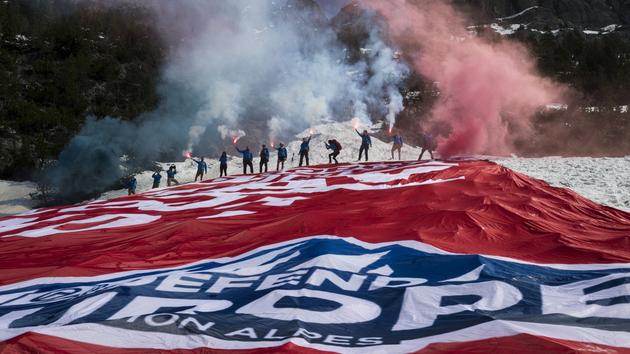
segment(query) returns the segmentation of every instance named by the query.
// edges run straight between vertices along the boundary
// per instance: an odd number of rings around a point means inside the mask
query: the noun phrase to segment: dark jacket
[[[275,149],[278,151],[278,158],[281,159],[286,159],[288,157],[288,153],[286,147],[280,147]]]
[[[309,145],[311,138],[310,136],[307,140],[302,142],[300,146],[300,153],[307,152],[309,151]]]
[[[360,137],[361,137],[362,141],[362,145],[366,145],[370,146],[372,145],[370,136],[366,134],[367,135],[364,135],[360,133],[356,130],[355,130]]]
[[[330,150],[333,150],[333,152],[337,152],[340,151],[337,145],[334,142],[330,144],[326,143],[325,142],[325,147]]]
[[[260,153],[260,156],[262,160],[269,160],[269,156],[270,156],[268,148],[267,149],[266,147],[262,149]]]

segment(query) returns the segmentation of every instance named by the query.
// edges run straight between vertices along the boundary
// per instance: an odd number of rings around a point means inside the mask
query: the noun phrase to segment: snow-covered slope
[[[600,203],[620,209],[630,211],[630,157],[622,158],[593,158],[587,157],[575,158],[548,157],[544,158],[488,158],[513,170],[546,181],[554,186],[569,188],[586,197]],[[338,158],[339,162],[344,163],[357,162],[360,139],[355,132],[351,122],[320,124],[312,128],[313,136],[310,145],[310,161],[311,165],[328,163],[328,151],[324,146],[324,141],[335,138],[344,146]],[[34,185],[30,183],[19,183],[0,180],[0,214],[13,214],[29,210],[34,205],[27,193],[34,191]],[[176,164],[178,172],[177,178],[182,184],[193,181],[196,171],[196,164],[190,160],[182,162],[161,163],[162,169],[166,170],[170,164]],[[386,142],[372,137],[373,146],[370,150],[370,161],[383,161],[391,158],[391,142]],[[301,137],[308,136],[311,130],[305,130],[292,141],[287,143],[289,156],[284,168],[296,167],[299,163],[298,153]],[[152,185],[151,171],[146,171],[136,176],[138,183],[138,192],[149,190]],[[229,155],[228,174],[242,174],[242,160],[240,155]],[[219,174],[219,164],[217,158],[206,158],[209,170],[204,179],[216,178]],[[402,152],[402,160],[414,160],[418,158],[420,148],[404,145]],[[125,188],[104,193],[100,198],[107,199],[128,194]],[[255,155],[254,168],[258,173],[258,152],[261,146],[249,146]],[[270,165],[270,171],[275,171],[276,161],[276,153],[272,149]],[[380,129],[380,123],[369,127],[359,127],[373,132]],[[236,153],[232,147],[226,147],[229,154]],[[163,171],[162,188],[166,185],[165,173]],[[429,159],[428,153],[422,159]]]
[[[0,179],[0,216],[6,215],[10,215],[25,212],[33,208],[35,204],[35,201],[31,199],[29,194],[35,191],[36,187],[34,183],[28,182],[4,181]]]
[[[588,157],[568,158],[557,157],[535,158],[521,158],[495,159],[494,161],[516,171],[545,181],[554,186],[569,188],[580,194],[600,203],[630,212],[630,156],[623,158],[592,158]]]

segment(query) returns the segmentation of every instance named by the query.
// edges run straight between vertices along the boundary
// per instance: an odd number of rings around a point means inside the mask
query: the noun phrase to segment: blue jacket
[[[300,146],[300,153],[307,152],[309,151],[309,145],[311,137],[310,136],[307,140],[302,142]]]
[[[198,161],[193,159],[193,161],[197,163],[198,167],[198,172],[201,171],[205,171],[206,174],[207,172],[207,165],[205,161]]]
[[[369,135],[363,135],[357,131],[355,130],[357,133],[362,139],[362,145],[367,145],[371,146],[371,139]]]
[[[174,169],[168,169],[166,173],[167,173],[167,177],[170,178],[174,178],[174,177],[177,173],[178,172]]]
[[[284,147],[280,147],[275,149],[278,151],[278,158],[282,159],[286,159],[288,155],[287,149]]]
[[[402,136],[398,135],[395,135],[393,138],[393,143],[397,145],[401,145],[403,144],[403,140]]]
[[[137,185],[137,180],[134,178],[133,178],[128,181],[128,189],[130,189],[135,190]]]
[[[245,161],[249,161],[253,160],[253,155],[249,149],[243,150],[241,150],[237,148],[236,149],[239,153],[243,154],[243,160]]]
[[[220,164],[225,165],[223,164],[227,164],[227,155],[223,156],[223,155],[219,158]]]
[[[154,181],[154,183],[159,183],[162,177],[161,174],[156,172],[156,173],[153,174],[152,177]]]
[[[261,159],[265,160],[269,160],[269,156],[270,156],[268,148],[263,148],[260,153],[260,155]]]

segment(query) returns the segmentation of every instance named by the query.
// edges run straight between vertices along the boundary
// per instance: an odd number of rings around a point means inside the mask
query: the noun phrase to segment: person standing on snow
[[[265,171],[264,172],[268,172],[269,152],[269,151],[265,144],[263,144],[260,153],[259,173],[263,172],[263,166],[265,167]]]
[[[200,181],[203,180],[203,176],[205,172],[207,175],[207,165],[205,162],[203,157],[201,157],[199,161],[191,158],[196,164],[197,162],[197,172],[194,181],[196,182],[198,177]]]
[[[227,155],[225,151],[223,151],[219,159],[220,165],[220,177],[222,177],[225,175],[227,178]]]
[[[135,177],[136,176],[131,176],[127,183],[128,191],[128,195],[135,195],[136,193],[137,181]]]
[[[403,140],[402,136],[397,133],[393,137],[393,145],[391,151],[391,160],[395,159],[394,158],[394,152],[398,150],[398,159],[401,160],[401,149],[403,145]]]
[[[422,160],[422,157],[426,150],[427,151],[428,151],[432,160],[434,159],[433,152],[433,150],[435,150],[437,146],[435,140],[432,135],[431,133],[423,133],[422,136],[422,143],[421,145],[422,149],[418,159],[418,161]]]
[[[371,139],[366,129],[365,131],[364,129],[363,133],[359,133],[359,131],[355,129],[355,130],[360,137],[361,137],[362,141],[359,152],[359,156],[358,161],[360,161],[362,156],[362,154],[365,150],[365,161],[368,161],[368,151],[369,149],[372,145]]]
[[[167,175],[167,186],[171,186],[173,183],[177,185],[179,185],[179,182],[175,179],[175,175],[177,174],[176,166],[174,164],[170,166],[166,173]]]
[[[329,159],[329,164],[331,164],[333,159],[335,162],[335,164],[339,164],[336,158],[339,154],[341,149],[342,149],[341,145],[337,140],[333,139],[330,140],[328,140],[328,143],[324,143],[327,150],[333,150],[331,151],[333,152],[328,155]]]
[[[153,182],[152,188],[159,188],[160,182],[162,177],[160,172],[161,171],[157,170],[152,174]]]
[[[280,169],[280,165],[282,165],[282,169],[284,169],[284,164],[287,159],[288,155],[287,149],[286,148],[283,143],[280,143],[280,147],[276,148],[277,152],[277,165],[276,170],[279,171]]]
[[[299,166],[301,167],[303,163],[304,157],[306,161],[306,166],[309,166],[309,145],[311,138],[310,134],[308,138],[306,138],[306,137],[302,139],[302,144],[301,142],[299,154],[300,154],[300,159]]]
[[[243,174],[247,174],[247,168],[249,165],[250,171],[250,173],[253,174],[253,155],[250,150],[248,146],[243,150],[241,150],[237,147],[235,145],[235,149],[240,153],[243,154]]]

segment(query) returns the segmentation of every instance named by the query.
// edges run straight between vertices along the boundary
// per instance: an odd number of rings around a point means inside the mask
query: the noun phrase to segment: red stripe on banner
[[[22,354],[26,353],[51,354],[85,354],[89,353],[100,354],[138,354],[142,353],[161,354],[192,354],[227,353],[244,354],[267,353],[302,353],[307,354],[314,353],[333,353],[303,347],[290,343],[276,347],[247,350],[221,350],[206,348],[165,350],[161,349],[134,349],[114,348],[72,341],[56,337],[34,333],[29,333],[0,343],[0,354]],[[533,354],[550,353],[595,353],[618,354],[630,354],[630,348],[623,348],[544,337],[521,334],[508,337],[501,337],[483,340],[457,343],[442,343],[432,344],[425,348],[416,352],[418,354],[449,354],[468,353],[472,354],[505,353]]]
[[[143,354],[147,353],[156,354],[207,354],[214,353],[218,354],[225,353],[244,354],[267,353],[275,353],[279,354],[288,353],[318,354],[335,352],[323,351],[302,347],[292,343],[288,343],[277,347],[245,350],[222,350],[207,348],[163,350],[165,349],[137,349],[115,348],[73,341],[57,337],[35,333],[29,333],[4,342],[0,342],[0,354],[23,354],[27,353],[48,354],[86,354],[90,353],[97,354]]]
[[[357,179],[366,170],[387,167],[386,175],[431,164],[408,163],[403,165],[395,163],[301,169],[282,175],[263,175],[258,179],[270,179],[263,189],[252,182],[243,193],[243,198],[220,206],[171,211],[145,210],[109,204],[124,202],[168,203],[170,208],[183,208],[194,203],[211,199],[203,193],[240,184],[233,182],[191,184],[162,190],[158,193],[184,192],[190,195],[165,200],[148,193],[108,201],[99,209],[63,213],[56,207],[37,214],[5,218],[0,221],[36,218],[35,225],[0,233],[0,284],[7,284],[44,276],[89,276],[129,270],[162,268],[186,264],[205,259],[237,255],[265,245],[313,235],[332,235],[353,237],[371,243],[404,240],[417,240],[452,252],[503,256],[539,263],[621,263],[630,261],[630,214],[594,203],[567,189],[553,188],[544,182],[527,177],[490,162],[464,161],[455,166],[438,171],[414,174],[407,178],[382,182]],[[277,179],[291,175],[304,179],[326,178],[323,186],[346,188],[314,193],[283,188]],[[78,228],[126,221],[137,222],[143,216],[160,218],[147,224],[75,232]],[[37,230],[58,224],[64,232],[40,237],[14,236],[29,230]],[[264,197],[295,198],[288,206],[268,205]],[[250,212],[245,214],[216,218],[199,218],[219,215],[228,211]],[[451,179],[459,179],[441,183],[413,185]],[[85,220],[110,215],[112,219]],[[381,189],[351,190],[356,187]],[[344,168],[351,172],[340,175]]]
[[[630,353],[630,348],[625,348],[613,347],[604,345],[563,340],[547,337],[541,337],[525,334],[515,335],[516,336],[494,338],[485,340],[456,343],[445,343],[433,344],[415,353],[424,354],[442,354],[473,353],[477,354],[500,353],[537,354],[548,353],[595,353],[618,354],[626,354]]]

